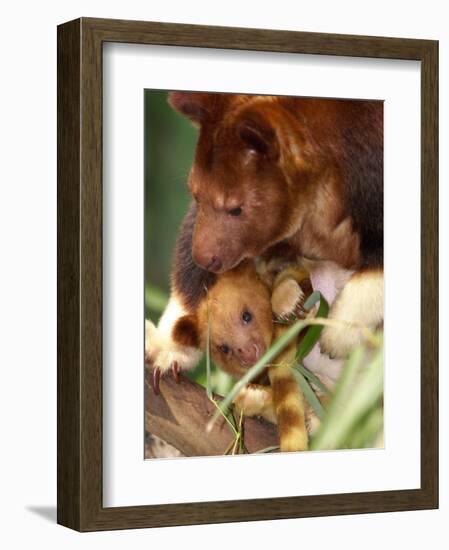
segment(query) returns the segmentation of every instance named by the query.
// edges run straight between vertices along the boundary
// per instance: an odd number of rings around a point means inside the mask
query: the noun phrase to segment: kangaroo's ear
[[[200,339],[198,321],[196,314],[189,314],[181,317],[177,320],[172,330],[172,337],[175,342],[181,345],[191,347],[199,348],[200,344]]]
[[[215,102],[214,97],[219,94],[190,92],[170,92],[168,96],[168,102],[174,109],[188,118],[193,122],[197,124],[201,124],[210,117]]]
[[[279,154],[279,145],[274,127],[270,121],[269,116],[265,116],[264,110],[260,108],[260,111],[250,110],[242,113],[236,123],[236,132],[238,137],[248,151],[269,159],[274,160],[278,158]]]

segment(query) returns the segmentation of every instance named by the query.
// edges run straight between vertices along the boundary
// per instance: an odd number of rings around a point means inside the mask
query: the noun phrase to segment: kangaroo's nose
[[[260,348],[256,343],[252,343],[245,347],[238,348],[238,352],[240,357],[241,362],[246,366],[251,366],[255,364],[260,357]]]
[[[196,264],[204,269],[208,271],[214,272],[218,272],[222,267],[222,263],[221,259],[217,256],[209,253],[204,253],[200,250],[193,250],[193,259]]]
[[[209,264],[207,265],[206,269],[207,271],[216,272],[220,271],[222,267],[222,261],[216,256],[212,256],[212,257]]]

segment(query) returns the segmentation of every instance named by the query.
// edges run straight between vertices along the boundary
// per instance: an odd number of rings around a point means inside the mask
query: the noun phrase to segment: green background
[[[165,295],[169,294],[169,278],[171,262],[178,229],[190,201],[190,197],[186,183],[193,157],[197,134],[197,130],[187,120],[172,109],[167,102],[167,91],[144,90],[145,109],[144,166],[145,180],[145,269],[146,295],[150,294],[150,300],[146,300],[145,316],[157,322],[160,312],[160,308],[152,295],[155,288]]]
[[[144,261],[145,265],[145,317],[157,323],[167,301],[170,289],[170,275],[172,259],[178,230],[191,199],[187,185],[188,176],[193,159],[198,131],[189,121],[171,108],[167,101],[168,91],[144,90],[144,141],[145,215],[144,219],[145,243]],[[212,372],[211,383],[215,392],[225,394],[232,384],[232,378],[225,373],[214,368]],[[204,385],[207,379],[204,359],[193,372],[188,373],[190,378]]]

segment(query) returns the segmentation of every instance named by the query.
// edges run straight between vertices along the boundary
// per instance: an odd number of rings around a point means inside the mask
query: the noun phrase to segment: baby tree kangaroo
[[[300,267],[284,269],[277,274],[264,270],[263,278],[257,273],[254,261],[243,261],[235,268],[217,276],[216,280],[201,300],[195,312],[178,318],[173,329],[173,339],[187,349],[197,348],[204,351],[207,344],[207,335],[209,327],[209,344],[211,356],[217,366],[237,378],[243,376],[249,368],[255,364],[278,336],[288,327],[283,324],[273,322],[273,312],[277,318],[288,318],[292,313],[303,316],[302,304],[312,288],[306,274]],[[306,450],[308,441],[304,399],[291,370],[296,352],[296,338],[274,360],[259,379],[268,377],[270,386],[254,383],[247,386],[236,397],[235,404],[245,415],[252,416],[261,415],[278,425],[281,452]]]
[[[192,121],[199,129],[195,158],[187,184],[194,200],[180,231],[172,272],[172,292],[170,300],[151,341],[153,364],[161,372],[190,368],[197,362],[193,352],[188,354],[188,342],[178,343],[174,337],[174,328],[179,317],[195,313],[207,287],[214,281],[215,277],[238,266],[243,260],[262,256],[267,260],[274,257],[295,262],[299,256],[319,261],[330,261],[353,273],[333,304],[329,317],[374,328],[383,321],[383,103],[379,101],[324,99],[204,93],[172,92],[168,100],[174,108]],[[322,350],[337,358],[344,357],[361,338],[359,329],[344,327],[325,327],[321,339]]]

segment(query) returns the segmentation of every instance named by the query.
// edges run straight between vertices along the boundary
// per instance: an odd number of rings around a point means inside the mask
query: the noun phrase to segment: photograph
[[[145,349],[143,354],[145,447],[145,459],[384,448],[384,360],[383,337],[384,315],[384,101],[377,99],[310,97],[144,89],[144,298]]]

